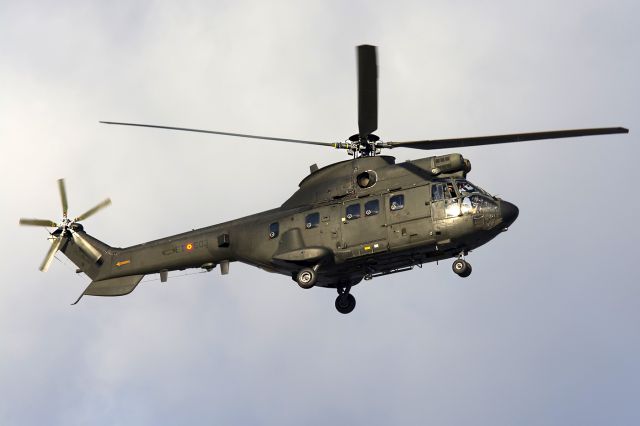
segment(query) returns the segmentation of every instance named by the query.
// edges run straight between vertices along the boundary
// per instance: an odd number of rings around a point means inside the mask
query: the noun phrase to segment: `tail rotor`
[[[52,244],[39,269],[40,271],[45,272],[47,271],[49,267],[61,245],[62,241],[62,237],[58,237],[54,239]]]
[[[107,198],[71,221],[68,217],[68,203],[65,183],[64,179],[58,179],[58,185],[61,201],[63,216],[62,222],[59,224],[51,220],[22,218],[20,219],[19,224],[25,226],[35,226],[51,228],[57,228],[52,232],[50,232],[53,242],[39,269],[44,272],[46,272],[65,239],[71,237],[74,242],[80,249],[84,253],[96,263],[101,259],[102,255],[80,232],[83,228],[79,222],[92,216],[99,211],[111,204],[111,200]]]

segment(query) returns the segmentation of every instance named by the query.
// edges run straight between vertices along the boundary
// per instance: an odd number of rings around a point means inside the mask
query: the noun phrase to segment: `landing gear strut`
[[[452,267],[453,271],[459,276],[465,278],[469,276],[471,274],[472,270],[471,264],[467,262],[461,257],[458,258],[458,259],[453,262]]]
[[[343,314],[347,314],[353,311],[356,305],[356,300],[354,296],[350,293],[351,285],[343,289],[338,288],[338,295],[335,301],[335,306],[338,311]]]

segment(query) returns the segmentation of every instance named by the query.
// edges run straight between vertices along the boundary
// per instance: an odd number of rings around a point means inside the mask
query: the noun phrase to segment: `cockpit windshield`
[[[461,201],[460,210],[461,214],[496,214],[498,210],[498,205],[490,198],[486,196],[477,194],[472,194],[472,195],[463,197]]]
[[[499,207],[492,196],[477,186],[464,179],[443,180],[433,181],[431,188],[431,198],[437,211],[439,204],[444,208],[443,217],[448,218],[469,214],[476,215],[495,215]]]
[[[485,195],[490,196],[487,192],[466,180],[459,179],[455,181],[459,193],[461,197],[465,197],[470,195],[474,193],[477,193]]]
[[[484,215],[486,214],[491,215],[496,213],[498,209],[497,205],[490,194],[466,180],[459,179],[455,181],[455,183],[461,198],[461,204],[460,208],[462,214]]]

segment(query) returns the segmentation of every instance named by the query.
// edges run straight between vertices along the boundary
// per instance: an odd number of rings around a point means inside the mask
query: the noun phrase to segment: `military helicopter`
[[[467,179],[471,166],[469,160],[457,153],[428,157],[396,164],[394,157],[380,154],[383,149],[405,148],[430,150],[582,136],[628,133],[627,129],[620,127],[580,129],[446,139],[397,142],[381,140],[377,135],[378,83],[377,51],[375,46],[363,45],[357,47],[358,102],[358,133],[341,142],[324,142],[145,124],[102,121],[106,124],[155,128],[313,145],[345,150],[351,159],[319,168],[314,164],[293,195],[279,207],[253,215],[125,248],[111,247],[86,233],[81,222],[112,203],[108,198],[72,220],[68,213],[68,205],[64,179],[58,181],[63,216],[61,222],[38,219],[20,219],[20,224],[55,228],[50,234],[52,244],[39,270],[46,271],[59,250],[92,280],[74,304],[85,295],[102,296],[119,296],[131,293],[146,274],[159,274],[161,282],[167,282],[169,271],[199,268],[209,271],[218,266],[222,274],[228,274],[230,262],[238,261],[291,277],[301,288],[324,287],[337,289],[336,308],[343,315],[352,312],[357,302],[351,293],[352,287],[364,280],[406,271],[426,263],[453,258],[452,269],[459,277],[468,277],[473,270],[466,258],[469,252],[485,244],[507,229],[518,217],[519,210],[514,204],[492,195]]]

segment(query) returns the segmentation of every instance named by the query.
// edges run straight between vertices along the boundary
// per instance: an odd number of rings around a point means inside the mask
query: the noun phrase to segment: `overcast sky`
[[[293,1],[67,2],[0,1],[0,170],[2,242],[0,249],[0,424],[301,424],[568,425],[639,425],[640,359],[637,198],[634,190],[640,126],[640,38],[638,1],[529,1],[297,2]],[[61,218],[56,179],[66,177],[71,214],[78,214],[110,195],[114,205],[83,223],[89,233],[114,246],[126,246],[272,208],[286,200],[314,162],[322,166],[345,159],[344,153],[317,147],[102,125],[97,120],[131,121],[337,142],[356,132],[355,46],[364,43],[379,45],[380,137],[391,140],[469,136],[508,132],[625,125],[631,134],[462,149],[474,166],[469,179],[519,206],[521,215],[509,231],[467,257],[475,269],[466,281],[452,274],[449,261],[363,283],[353,289],[359,305],[347,317],[334,310],[335,290],[302,290],[290,279],[234,263],[228,276],[212,273],[170,278],[164,285],[151,275],[129,296],[117,298],[85,297],[77,306],[69,306],[89,283],[62,254],[45,275],[37,270],[49,246],[43,229],[18,227],[18,217]],[[394,150],[398,161],[421,157],[421,152]]]

